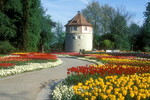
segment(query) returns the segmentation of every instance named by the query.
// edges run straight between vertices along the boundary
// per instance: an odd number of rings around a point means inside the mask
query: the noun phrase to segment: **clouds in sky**
[[[81,11],[83,9],[87,6],[89,2],[94,1],[92,0],[41,0],[42,6],[45,8],[43,9],[47,9],[47,14],[51,15],[53,21],[58,22],[58,21],[62,23],[63,25],[67,24],[68,19],[69,20],[77,14],[77,11]],[[135,15],[134,20],[136,22],[140,25],[142,25],[144,17],[143,16],[143,12],[145,11],[146,7],[146,2],[150,1],[148,0],[95,0],[101,3],[99,4],[109,4],[111,6],[116,7],[123,6],[127,9],[126,10],[134,14]]]

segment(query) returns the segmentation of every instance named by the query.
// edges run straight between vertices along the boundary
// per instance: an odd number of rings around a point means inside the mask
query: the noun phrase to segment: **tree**
[[[37,52],[39,49],[39,47],[41,40],[45,38],[46,43],[44,42],[45,46],[47,43],[47,49],[49,46],[48,41],[52,40],[51,36],[42,37],[41,35],[43,30],[47,32],[50,32],[51,35],[52,24],[43,24],[46,23],[42,20],[44,19],[49,22],[43,13],[44,12],[41,6],[40,0],[1,0],[0,3],[0,31],[0,47],[1,51],[0,52],[4,52],[8,53],[9,52],[13,52],[14,50],[19,51],[28,51]],[[47,27],[47,30],[44,30],[44,27]],[[47,42],[46,39],[46,38],[49,38]],[[50,18],[50,23],[52,22]]]
[[[82,11],[83,14],[86,18],[93,26],[94,30],[94,34],[100,34],[100,30],[99,29],[101,26],[99,22],[101,21],[101,16],[100,18],[101,15],[100,10],[100,6],[99,2],[92,1],[94,2],[89,3],[89,5],[86,5],[88,6],[84,9]]]
[[[127,23],[124,16],[119,15],[115,17],[112,23],[111,28],[111,32],[113,39],[113,41],[115,45],[115,49],[125,50],[129,50],[130,49],[130,45],[127,32]]]
[[[42,12],[43,14],[41,5],[40,0],[30,0],[30,5],[29,16],[30,14],[29,19],[29,23],[28,23],[30,28],[29,29],[28,31],[29,35],[29,40],[27,41],[31,41],[29,43],[29,47],[28,51],[37,52],[38,50],[38,48],[40,40],[41,26]]]
[[[23,10],[22,23],[22,30],[23,44],[23,49],[24,51],[28,51],[29,47],[29,35],[28,31],[29,27],[29,1],[28,0],[24,0],[22,1],[23,5]]]
[[[135,23],[131,23],[131,25],[129,27],[129,35],[131,35],[131,36],[135,34],[139,34],[141,31],[141,27]]]
[[[103,37],[102,36],[102,35],[107,34],[111,34],[113,38],[111,41],[113,41],[115,43],[115,47],[119,49],[129,49],[130,47],[128,39],[127,24],[132,17],[132,14],[131,14],[124,9],[123,7],[117,8],[116,9],[106,4],[104,5],[100,5],[99,2],[93,1],[89,3],[86,8],[82,10],[83,15],[84,15],[89,22],[93,25],[94,33],[94,48],[95,48],[100,44],[101,44],[104,39],[102,40],[98,39]],[[125,44],[126,46],[124,47],[120,45]],[[119,40],[115,40],[119,38],[121,40],[117,41]],[[126,39],[125,40],[124,43],[122,39]],[[122,36],[123,38],[121,38]],[[120,33],[122,34],[119,34]]]
[[[64,32],[62,24],[59,22],[58,23],[57,21],[56,26],[54,29],[54,33],[55,37],[53,41],[55,41],[53,43],[53,47],[59,49],[59,50],[63,50],[64,48],[65,36],[65,32]]]
[[[143,42],[144,48],[143,48],[146,52],[150,52],[150,2],[147,3],[146,11],[144,12],[145,20],[143,27],[144,31],[143,29]]]
[[[100,5],[99,2],[93,1],[88,4],[86,8],[82,10],[83,15],[84,15],[89,22],[93,25],[94,30],[94,34],[102,35],[103,34],[110,32],[109,29],[110,31],[109,27],[111,26],[109,26],[111,22],[112,21],[114,16],[115,16],[115,9],[106,4],[107,5]]]
[[[84,15],[89,22],[93,25],[94,37],[94,47],[95,49],[98,45],[99,43],[98,39],[99,40],[98,38],[99,36],[110,32],[110,24],[115,13],[115,10],[111,7],[108,5],[104,5],[104,6],[99,4],[99,2],[93,1],[89,3],[86,8],[82,10],[83,15]]]
[[[53,42],[54,34],[52,31],[52,29],[55,25],[55,23],[51,20],[51,16],[47,15],[46,16],[44,12],[42,17],[41,24],[41,28],[40,39],[39,46],[39,50],[43,52],[49,52],[50,50],[51,43]]]
[[[16,6],[17,2],[19,5],[19,0],[14,1],[8,0],[1,0],[0,3],[0,28],[1,32],[0,30],[0,47],[1,51],[0,52],[3,53],[7,53],[11,52],[15,50],[14,43],[13,41],[12,43],[13,38],[16,36],[17,32],[17,28],[15,24],[17,22],[16,17],[17,17],[18,9],[20,9],[20,8],[17,4]],[[16,14],[15,16],[13,15]]]
[[[131,25],[129,26],[129,28],[128,28],[129,40],[131,45],[131,50],[139,50],[140,48],[139,47],[141,47],[141,46],[138,47],[138,45],[140,45],[141,43],[140,44],[137,44],[139,40],[138,38],[139,38],[139,35],[141,34],[141,27],[137,25],[136,23],[131,23]],[[139,49],[138,49],[139,48]]]
[[[114,43],[109,40],[105,39],[106,40],[103,40],[104,49],[112,49],[114,47]]]

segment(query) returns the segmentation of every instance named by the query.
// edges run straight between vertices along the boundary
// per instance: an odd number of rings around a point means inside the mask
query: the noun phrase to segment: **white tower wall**
[[[66,39],[66,43],[65,47],[66,45],[65,50],[68,52],[79,52],[80,50],[84,50],[83,49],[87,51],[91,51],[93,47],[93,43],[92,45],[93,41],[93,34],[89,33],[84,33],[86,34],[82,33],[67,33],[66,36],[67,34]]]

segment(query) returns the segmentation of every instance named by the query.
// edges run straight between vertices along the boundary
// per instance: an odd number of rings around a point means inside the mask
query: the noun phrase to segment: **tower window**
[[[84,30],[86,30],[87,32],[87,27],[85,25]]]
[[[77,31],[77,26],[72,26],[70,27],[71,31]]]
[[[72,36],[72,39],[77,39],[77,36]]]
[[[72,29],[73,27],[73,31],[77,31],[77,26],[73,26]]]
[[[78,36],[78,39],[82,39],[82,36]]]

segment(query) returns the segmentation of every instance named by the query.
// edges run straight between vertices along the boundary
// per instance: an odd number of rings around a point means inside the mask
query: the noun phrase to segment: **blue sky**
[[[87,7],[85,6],[89,5],[87,4],[93,0],[41,0],[42,6],[45,8],[43,9],[47,9],[47,14],[51,15],[52,20],[56,22],[60,22],[64,25],[67,24],[68,20],[69,20],[77,14],[77,11],[81,11],[83,9]],[[113,7],[115,8],[117,7],[121,7],[121,6],[125,7],[126,11],[128,11],[132,13],[134,15],[132,19],[134,22],[140,25],[144,24],[143,23],[144,17],[143,12],[144,12],[146,8],[146,4],[149,0],[94,0],[97,1],[101,4],[103,5],[104,4],[108,4]]]

